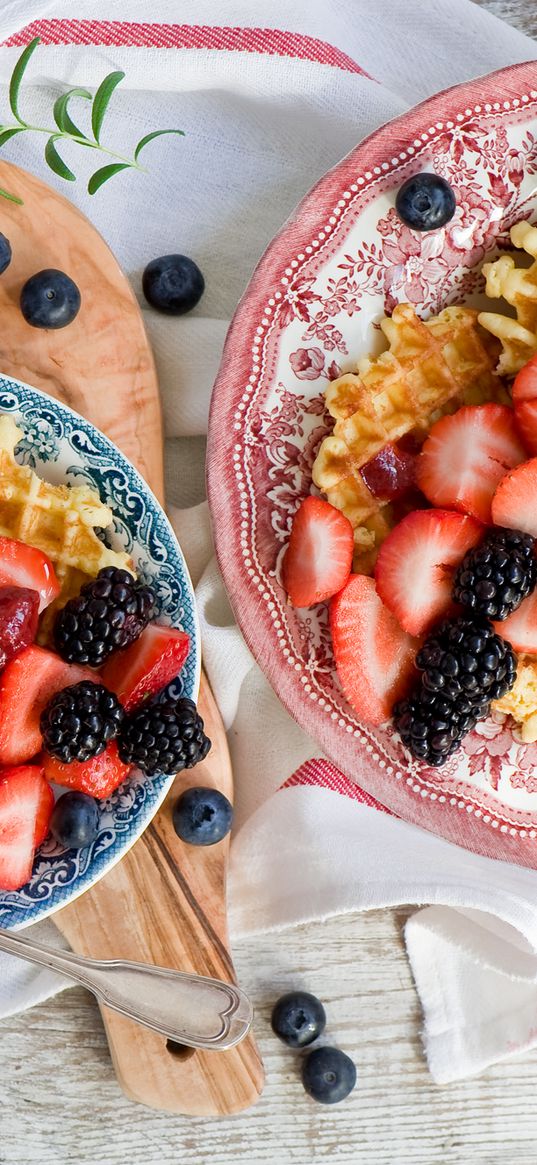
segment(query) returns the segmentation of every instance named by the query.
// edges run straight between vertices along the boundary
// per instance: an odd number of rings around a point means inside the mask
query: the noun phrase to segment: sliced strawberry
[[[517,426],[526,448],[530,454],[537,455],[537,356],[534,356],[519,372],[515,378],[512,388],[512,395]]]
[[[352,575],[345,587],[330,603],[330,621],[337,672],[346,698],[363,722],[378,725],[389,719],[395,702],[406,695],[415,677],[414,658],[421,643],[404,632],[377,594],[373,579],[362,575]]]
[[[84,762],[73,762],[66,764],[44,752],[41,757],[46,777],[50,782],[77,790],[99,799],[107,798],[126,778],[131,768],[120,759],[116,741],[111,741],[101,754]]]
[[[533,458],[514,469],[503,477],[497,488],[492,501],[492,520],[497,525],[523,531],[537,538],[537,458]]]
[[[346,517],[337,509],[318,497],[309,496],[301,504],[295,515],[290,538],[283,565],[282,582],[294,607],[307,607],[331,597],[344,586],[350,574],[354,546],[352,526]]]
[[[183,631],[155,623],[150,623],[135,642],[129,647],[113,654],[102,670],[102,682],[116,694],[127,711],[131,711],[145,700],[159,692],[178,676],[187,658],[190,645],[189,636]]]
[[[0,764],[6,765],[19,764],[34,757],[42,746],[42,737],[40,729],[40,716],[49,699],[63,688],[85,679],[97,680],[97,673],[86,668],[67,664],[52,652],[34,645],[24,649],[9,663],[0,676]]]
[[[48,782],[44,779],[36,821],[34,844],[36,849],[41,845],[49,833],[50,829],[50,822],[55,803],[55,799],[53,791]]]
[[[0,890],[17,890],[30,879],[35,850],[47,834],[55,798],[45,778],[41,767],[26,765],[0,770]]]
[[[421,490],[434,505],[454,509],[470,514],[485,523],[491,521],[491,501],[497,485],[507,470],[526,460],[527,455],[517,431],[513,410],[504,405],[488,403],[483,405],[462,407],[452,415],[442,418],[433,425],[417,460],[416,479]]]
[[[60,592],[60,586],[50,559],[38,549],[19,541],[0,536],[0,586],[12,585],[32,589],[40,594],[40,612],[56,599]]]
[[[378,594],[398,620],[402,628],[412,635],[420,635],[429,629],[435,621],[450,609],[453,574],[466,552],[480,541],[484,532],[481,524],[472,517],[449,511],[431,510],[417,510],[406,516],[390,533],[381,546],[375,568],[375,580]]]
[[[504,620],[495,622],[494,626],[498,634],[508,641],[516,651],[532,654],[537,654],[537,589],[526,597],[515,611]]]

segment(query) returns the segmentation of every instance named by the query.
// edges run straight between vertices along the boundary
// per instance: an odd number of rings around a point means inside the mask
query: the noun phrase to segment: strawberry
[[[108,797],[125,779],[131,768],[120,759],[116,740],[109,742],[102,753],[86,761],[76,761],[69,763],[64,763],[44,752],[41,757],[46,778],[53,783],[74,789],[100,799]]]
[[[330,603],[330,622],[337,673],[346,698],[361,719],[370,724],[379,725],[390,717],[394,703],[406,695],[416,675],[413,664],[420,643],[404,632],[376,592],[374,580],[363,575],[351,575],[346,585]]]
[[[56,655],[48,650],[32,645],[20,652],[6,667],[0,676],[0,764],[6,765],[19,764],[32,758],[38,753],[42,745],[40,722],[41,713],[51,697],[64,688],[85,679],[98,680],[98,674],[86,668],[67,664]]]
[[[381,546],[375,568],[376,587],[379,596],[398,620],[402,628],[412,635],[420,635],[428,630],[436,620],[450,609],[453,574],[467,551],[478,543],[483,535],[483,526],[472,517],[449,511],[431,510],[417,510],[406,516],[390,533]]]
[[[492,500],[492,519],[494,524],[525,532],[537,538],[537,458],[533,458],[514,469],[503,477],[498,486]]]
[[[34,843],[36,849],[41,845],[50,832],[50,823],[55,802],[54,793],[45,778],[41,792],[35,830]],[[25,766],[29,768],[39,767],[34,764],[31,766]],[[7,769],[3,772],[16,771]]]
[[[188,655],[190,644],[189,636],[183,631],[155,623],[150,623],[135,642],[129,647],[113,654],[102,670],[102,679],[105,686],[114,691],[128,712],[167,686],[180,672]]]
[[[0,587],[10,585],[32,589],[40,594],[40,612],[56,599],[60,592],[60,586],[50,559],[38,549],[16,540],[0,536]]]
[[[290,539],[283,563],[282,582],[294,607],[307,607],[331,597],[344,586],[350,574],[354,546],[352,526],[346,517],[338,510],[327,502],[315,496],[308,496],[301,504],[294,517]]]
[[[529,654],[537,654],[537,590],[533,590],[506,619],[494,623],[495,629],[500,636],[508,641],[515,650]]]
[[[0,770],[0,890],[17,890],[30,879],[35,850],[47,835],[54,802],[54,795],[46,781],[41,767],[32,764]]]
[[[441,418],[433,425],[417,460],[416,480],[419,487],[433,505],[463,511],[485,523],[491,522],[491,500],[497,485],[507,470],[525,461],[527,456],[517,431],[513,410],[504,405],[489,403],[483,405],[462,407],[452,415]]]
[[[537,354],[521,369],[515,378],[512,388],[512,394],[516,423],[523,441],[529,453],[537,456]]]

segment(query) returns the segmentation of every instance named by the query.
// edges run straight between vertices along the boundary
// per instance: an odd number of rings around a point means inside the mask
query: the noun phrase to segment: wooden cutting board
[[[22,379],[68,404],[105,432],[137,467],[163,501],[162,430],[158,387],[152,355],[136,300],[114,257],[93,227],[74,206],[32,175],[0,161],[0,186],[22,197],[23,207],[0,198],[0,230],[10,240],[14,260],[0,279],[0,371]],[[229,839],[206,849],[183,845],[172,828],[171,809],[178,792],[191,785],[213,785],[232,799],[232,775],[224,727],[206,679],[202,676],[199,706],[214,748],[194,771],[178,776],[162,808],[128,854],[100,882],[54,916],[54,921],[76,952],[98,958],[126,957],[231,980],[235,979],[228,943],[225,894]],[[215,1115],[235,1113],[254,1104],[263,1087],[263,1067],[252,1036],[227,1052],[170,1051],[163,1038],[102,1007],[102,1014],[119,1083],[129,1098],[156,1108],[184,1114]],[[43,332],[26,325],[19,308],[20,289],[31,273],[53,266],[71,275],[81,290],[82,308],[69,328]]]

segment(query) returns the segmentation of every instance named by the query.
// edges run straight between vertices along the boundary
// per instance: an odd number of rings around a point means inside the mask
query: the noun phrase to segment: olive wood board
[[[23,198],[22,207],[0,197],[0,230],[10,240],[14,259],[0,279],[0,371],[31,384],[72,407],[107,434],[140,471],[159,499],[163,501],[163,443],[159,391],[154,362],[138,305],[127,280],[104,240],[78,209],[36,177],[8,163],[0,162],[0,186]],[[212,847],[188,847],[177,838],[172,823],[172,806],[180,790],[192,785],[214,785],[232,800],[233,782],[225,730],[206,678],[202,675],[199,705],[213,747],[205,761],[191,771],[178,775],[163,805],[136,844],[99,882],[55,915],[53,920],[76,952],[90,957],[135,959],[232,981],[235,976],[228,944],[225,887],[230,838]],[[170,1112],[212,1116],[236,1113],[254,1104],[263,1087],[263,1067],[252,1034],[228,1051],[170,1050],[164,1038],[101,1006],[115,1072],[125,1094],[135,1101]],[[35,329],[26,323],[19,309],[20,289],[30,275],[49,266],[65,271],[75,280],[81,292],[82,306],[72,325],[56,331]]]

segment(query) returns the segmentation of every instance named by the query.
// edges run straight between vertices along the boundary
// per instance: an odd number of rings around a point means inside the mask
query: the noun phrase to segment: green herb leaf
[[[94,136],[97,143],[100,141],[100,133],[105,114],[109,104],[112,94],[125,75],[122,71],[116,71],[111,73],[104,78],[97,90],[93,99],[92,116],[92,127]]]
[[[55,122],[62,133],[66,133],[81,137],[85,136],[72,120],[68,111],[68,104],[71,98],[76,96],[92,100],[92,95],[87,89],[79,88],[74,88],[60,95],[55,102],[53,108],[53,114]]]
[[[4,129],[0,129],[0,148],[8,141],[13,137],[18,134],[25,131],[25,127],[21,126],[17,127],[7,127]]]
[[[19,197],[15,195],[10,193],[2,188],[0,188],[0,196],[19,205],[23,205],[23,200]]]
[[[105,183],[117,173],[132,166],[128,163],[116,163],[107,165],[94,173],[88,183],[88,193],[92,195]]]
[[[57,129],[32,126],[23,120],[19,113],[19,94],[22,81],[29,62],[41,39],[36,36],[23,50],[13,69],[9,87],[9,101],[16,125],[0,124],[0,149],[12,138],[23,131],[44,133],[48,135],[45,150],[45,159],[50,169],[65,181],[75,181],[76,177],[55,148],[58,140],[74,140],[75,144],[100,151],[120,160],[108,164],[97,170],[89,179],[87,190],[91,196],[104,184],[121,171],[132,168],[143,169],[138,164],[139,155],[151,141],[166,134],[185,135],[182,130],[170,129],[153,131],[145,135],[138,143],[132,160],[101,145],[100,136],[104,120],[113,93],[125,76],[124,71],[113,71],[106,76],[93,96],[87,88],[76,87],[60,94],[53,103],[53,117]],[[93,138],[82,132],[74,121],[69,111],[70,101],[77,97],[91,102],[91,121]],[[0,188],[0,197],[22,205],[22,199]]]
[[[56,150],[55,141],[62,136],[56,133],[48,139],[45,148],[45,159],[50,169],[60,177],[68,181],[76,181],[76,176],[67,166]]]
[[[27,66],[32,55],[40,42],[40,37],[35,37],[24,49],[13,70],[9,87],[9,99],[10,107],[14,116],[21,125],[26,125],[19,115],[18,106],[18,98],[21,82]]]
[[[165,130],[160,130],[151,132],[141,139],[136,148],[134,156],[136,162],[141,152],[148,143],[158,137],[167,134],[174,134],[184,136],[184,131],[172,129]]]

